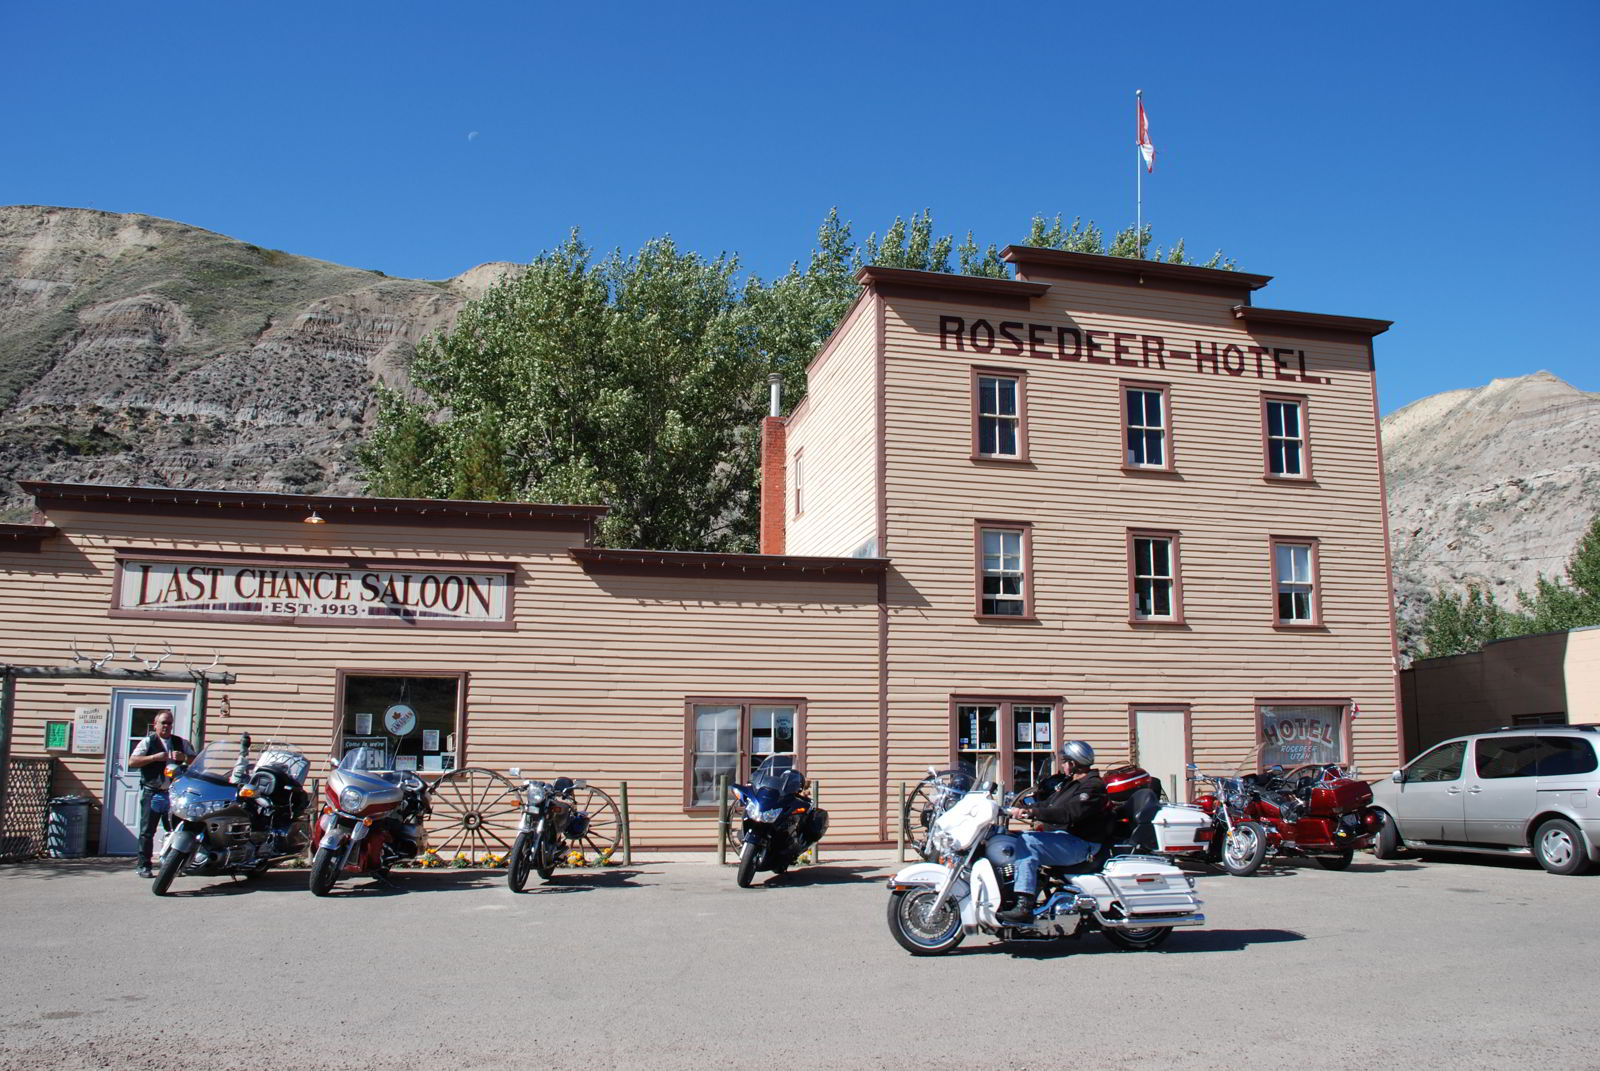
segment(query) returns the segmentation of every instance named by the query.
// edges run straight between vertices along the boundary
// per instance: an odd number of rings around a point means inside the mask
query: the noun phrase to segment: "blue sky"
[[[1596,293],[1600,4],[1048,4],[606,4],[279,4],[13,5],[8,9],[0,200],[151,213],[283,250],[401,276],[443,278],[488,260],[528,260],[579,226],[592,246],[629,250],[662,233],[701,253],[737,252],[748,271],[770,278],[810,252],[821,217],[836,204],[860,237],[925,208],[941,230],[1000,244],[1021,240],[1034,214],[1080,216],[1112,232],[1134,218],[1133,90],[1143,88],[1158,158],[1144,202],[1158,245],[1183,237],[1192,255],[1223,249],[1243,270],[1276,276],[1259,305],[1396,320],[1377,345],[1383,411],[1433,393],[1545,369],[1588,391],[1600,388],[1586,314]]]

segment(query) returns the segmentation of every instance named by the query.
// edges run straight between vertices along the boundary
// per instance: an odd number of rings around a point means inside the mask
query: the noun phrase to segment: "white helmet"
[[[1072,740],[1064,743],[1059,751],[1063,761],[1086,767],[1092,766],[1095,758],[1094,748],[1086,742],[1081,740]]]

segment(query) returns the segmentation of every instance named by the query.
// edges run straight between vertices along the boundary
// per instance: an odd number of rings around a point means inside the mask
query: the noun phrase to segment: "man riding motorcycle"
[[[1059,752],[1063,779],[1050,778],[1041,786],[1051,793],[1031,807],[1009,808],[1011,816],[1044,824],[1045,829],[1020,833],[1020,848],[1013,859],[1017,904],[996,914],[998,921],[1022,925],[1032,921],[1040,865],[1071,866],[1092,857],[1111,834],[1112,817],[1105,783],[1093,768],[1094,750],[1085,740],[1066,741]]]

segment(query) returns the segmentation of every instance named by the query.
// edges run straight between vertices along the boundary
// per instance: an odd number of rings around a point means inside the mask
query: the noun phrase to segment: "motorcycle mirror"
[[[584,779],[580,779],[572,781],[572,788],[579,789],[587,788],[587,781]]]
[[[338,767],[338,760],[332,756],[327,757],[327,763],[330,770]]]

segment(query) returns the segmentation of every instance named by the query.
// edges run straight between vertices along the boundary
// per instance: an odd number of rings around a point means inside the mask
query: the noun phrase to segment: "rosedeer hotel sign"
[[[352,567],[343,563],[327,566],[130,559],[120,561],[117,609],[124,613],[242,618],[313,619],[330,623],[369,624],[386,623],[491,625],[508,621],[509,572],[471,572],[422,567]]]

